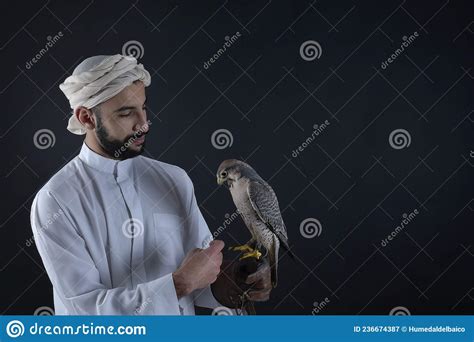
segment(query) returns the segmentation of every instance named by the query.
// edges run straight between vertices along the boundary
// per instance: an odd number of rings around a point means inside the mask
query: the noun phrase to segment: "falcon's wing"
[[[259,217],[279,239],[284,247],[288,250],[288,239],[285,225],[282,218],[277,198],[275,193],[269,185],[260,182],[250,181],[247,190],[250,202],[252,206],[257,213]]]

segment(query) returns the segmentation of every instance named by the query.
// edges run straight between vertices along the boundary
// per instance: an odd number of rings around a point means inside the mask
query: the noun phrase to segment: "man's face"
[[[109,157],[122,160],[134,157],[143,153],[145,146],[145,136],[148,132],[149,126],[147,119],[145,101],[146,101],[144,84],[139,81],[125,88],[114,97],[102,103],[97,107],[93,111],[96,121],[96,126],[95,133],[99,144],[103,150]]]

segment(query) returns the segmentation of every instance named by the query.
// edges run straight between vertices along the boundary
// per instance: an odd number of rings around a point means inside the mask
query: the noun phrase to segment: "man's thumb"
[[[212,255],[216,254],[221,251],[224,247],[225,243],[221,240],[213,240],[209,243],[209,247],[205,250],[211,255]]]

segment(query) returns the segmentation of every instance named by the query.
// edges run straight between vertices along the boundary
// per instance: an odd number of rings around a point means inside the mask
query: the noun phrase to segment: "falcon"
[[[282,218],[276,194],[270,185],[260,177],[254,169],[249,165],[242,161],[234,159],[229,159],[222,162],[218,168],[217,175],[217,183],[221,185],[225,184],[230,191],[234,203],[245,224],[250,232],[252,237],[246,244],[229,248],[235,251],[245,252],[240,259],[251,257],[258,259],[267,258],[271,269],[272,286],[276,288],[278,280],[277,274],[278,268],[278,257],[280,247],[288,253],[293,258],[295,258],[289,247],[286,228]]]

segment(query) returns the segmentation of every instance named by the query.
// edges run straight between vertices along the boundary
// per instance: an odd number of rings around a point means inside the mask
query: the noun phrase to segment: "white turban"
[[[142,81],[145,86],[149,86],[151,82],[151,78],[149,72],[145,70],[142,64],[137,64],[137,60],[134,57],[117,54],[109,56],[94,56],[86,59],[77,66],[71,75],[59,86],[62,91],[70,102],[70,107],[74,110],[78,107],[83,106],[90,109],[114,96],[137,80]],[[85,134],[86,130],[73,113],[69,120],[67,128],[70,132],[80,135]]]

